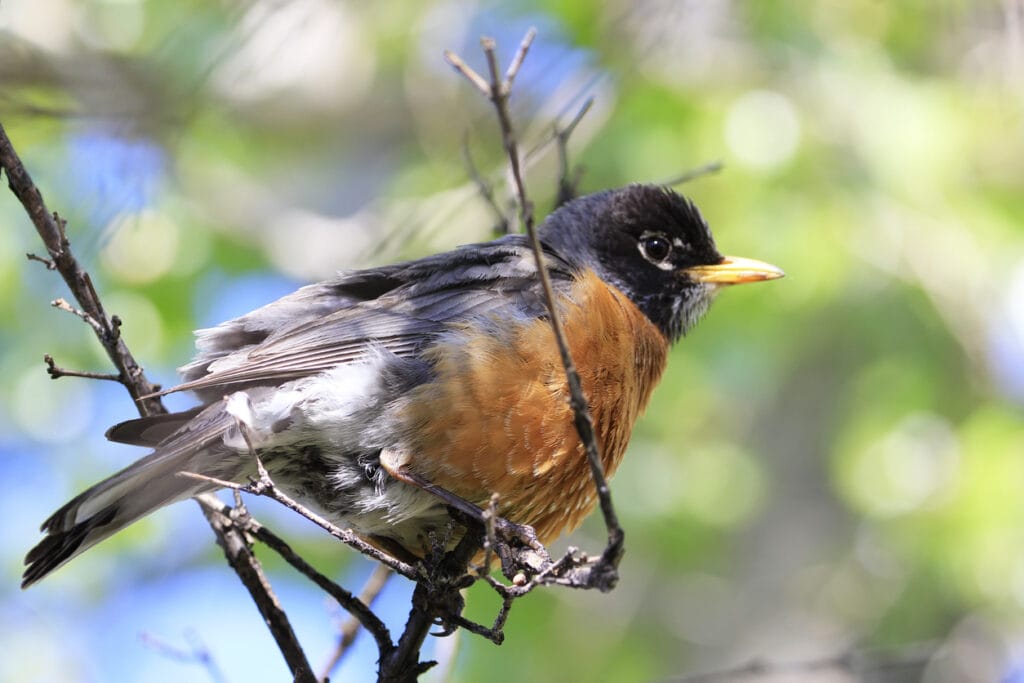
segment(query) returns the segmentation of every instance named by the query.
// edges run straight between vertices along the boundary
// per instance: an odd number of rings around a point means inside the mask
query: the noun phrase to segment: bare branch
[[[464,136],[462,147],[464,162],[467,170],[480,195],[491,209],[495,216],[496,222],[493,232],[497,235],[511,234],[512,230],[511,223],[506,216],[504,211],[497,201],[492,184],[481,175],[473,159],[469,143],[468,133]]]
[[[177,647],[150,633],[142,633],[141,637],[143,644],[154,649],[165,657],[184,663],[193,663],[202,666],[207,672],[213,683],[227,683],[227,679],[216,663],[210,651],[194,631],[186,631],[185,636],[189,646],[188,650]]]
[[[187,478],[212,484],[218,487],[231,489],[236,492],[247,491],[247,486],[228,480],[226,480],[211,476],[192,472],[177,472],[176,476]],[[240,504],[240,498],[236,501]]]
[[[139,403],[143,415],[166,413],[161,402],[152,398],[144,399],[140,397],[154,393],[153,385],[146,380],[144,374],[106,314],[89,277],[71,253],[63,219],[48,210],[39,191],[24,167],[2,125],[0,125],[0,167],[6,172],[9,187],[22,204],[46,247],[49,259],[65,281],[83,312],[90,317],[96,334],[120,376],[125,378],[125,385],[133,399]]]
[[[602,564],[592,576],[600,590],[609,590],[617,579],[617,566],[623,551],[624,532],[619,524],[612,502],[593,425],[579,375],[569,350],[564,327],[559,317],[552,286],[534,221],[533,205],[528,198],[522,175],[517,145],[508,105],[511,83],[500,79],[494,42],[491,38],[482,38],[481,43],[486,56],[491,77],[487,90],[497,116],[519,203],[521,220],[530,239],[553,331],[566,373],[575,425],[586,452],[608,533],[608,543],[601,557]],[[524,38],[516,59],[508,70],[514,77],[533,39],[532,30]],[[478,86],[479,74],[460,69],[468,79]]]
[[[419,654],[423,643],[430,630],[439,620],[448,634],[456,626],[464,603],[460,593],[461,589],[472,583],[472,578],[466,580],[465,571],[469,560],[481,547],[480,531],[476,525],[466,523],[466,532],[454,550],[449,553],[443,553],[444,542],[438,544],[440,552],[433,553],[423,564],[424,573],[417,582],[412,599],[412,607],[404,630],[394,650],[380,660],[378,675],[379,683],[396,683],[414,680],[433,666],[436,662],[419,662]]]
[[[106,331],[100,321],[96,319],[93,315],[71,305],[64,298],[58,298],[51,301],[51,306],[58,309],[72,314],[78,317],[92,327],[98,336],[104,335]]]
[[[457,55],[449,50],[445,50],[443,54],[446,61],[464,76],[472,84],[486,96],[490,97],[490,89],[487,81],[467,64]]]
[[[356,625],[365,627],[375,639],[381,653],[387,653],[393,645],[388,628],[373,612],[369,606],[376,594],[365,598],[355,596],[349,591],[340,586],[312,567],[284,541],[245,512],[240,515],[245,530],[276,552],[294,568],[312,580],[319,587],[332,597],[347,611],[352,615]],[[388,577],[392,575],[392,570],[382,564],[376,568],[375,575],[379,573],[383,575],[378,592]],[[353,629],[352,641],[355,638]]]
[[[47,366],[47,372],[50,377],[55,380],[64,377],[78,377],[92,379],[122,382],[122,378],[118,375],[110,373],[102,373],[83,371],[77,371],[69,370],[56,366],[54,359],[51,355],[45,354],[43,359]]]
[[[56,265],[53,260],[41,257],[36,254],[32,253],[26,253],[26,256],[29,261],[35,261],[41,263],[49,270],[56,270]]]
[[[350,616],[341,627],[337,646],[324,668],[320,678],[323,682],[327,683],[329,677],[348,652],[355,641],[361,629],[362,622],[357,616]],[[365,607],[370,608],[394,573],[391,569],[384,565],[378,564],[364,585],[358,599]],[[378,650],[383,648],[381,641],[378,637]],[[390,647],[390,638],[388,634],[387,643]]]
[[[485,531],[483,548],[485,553],[482,567],[478,569],[478,574],[482,575],[488,573],[493,560],[495,549],[498,543],[496,528],[496,519],[498,518],[497,507],[499,500],[499,496],[496,492],[491,495],[488,507],[484,512],[484,531]]]
[[[210,504],[208,499],[198,498],[201,507],[216,536],[228,562],[242,580],[284,656],[295,682],[316,683],[316,679],[294,631],[282,607],[273,592],[258,560],[253,553],[244,533],[235,525],[231,517],[224,514],[218,506]]]
[[[343,529],[297,502],[279,489],[264,469],[262,473],[246,485],[193,472],[179,472],[178,476],[186,477],[214,484],[219,487],[247,493],[269,497],[319,526],[334,537],[365,555],[386,565],[397,573],[415,581],[418,576],[416,568],[385,553],[364,541],[349,529]],[[262,464],[257,457],[257,462],[261,468]]]
[[[536,28],[532,27],[525,34],[515,55],[510,63],[505,75],[504,86],[507,92],[510,92],[514,81],[537,34]]]
[[[584,103],[570,122],[564,127],[555,126],[554,135],[557,146],[560,171],[558,185],[558,191],[554,205],[554,209],[559,207],[575,198],[582,173],[582,169],[578,168],[571,172],[568,160],[568,145],[569,139],[583,118],[589,112],[595,100],[591,96]]]
[[[720,161],[713,161],[685,172],[666,181],[660,184],[667,186],[674,186],[686,183],[702,177],[716,173],[722,170],[724,164]]]

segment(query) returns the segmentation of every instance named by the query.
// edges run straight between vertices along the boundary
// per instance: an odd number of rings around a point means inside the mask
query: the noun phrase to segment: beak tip
[[[785,272],[776,266],[752,259],[737,257],[725,257],[718,264],[692,267],[686,270],[694,280],[711,284],[726,285],[765,281],[778,279],[785,276]]]

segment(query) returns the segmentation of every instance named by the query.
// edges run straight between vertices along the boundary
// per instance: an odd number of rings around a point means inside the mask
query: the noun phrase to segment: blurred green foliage
[[[506,201],[500,142],[486,102],[444,65],[440,52],[451,48],[481,67],[477,36],[495,34],[507,59],[527,25],[542,30],[513,96],[516,121],[529,156],[527,181],[539,207],[550,207],[558,170],[551,128],[570,119],[588,96],[596,101],[569,144],[586,192],[627,183],[665,181],[709,160],[722,159],[724,171],[683,186],[707,215],[723,251],[775,262],[789,273],[783,282],[725,292],[702,325],[679,345],[612,489],[628,532],[622,582],[611,595],[543,591],[515,605],[502,648],[463,635],[454,680],[654,680],[756,658],[791,660],[864,646],[895,648],[922,641],[948,644],[955,657],[932,659],[921,675],[928,680],[992,680],[1007,673],[1021,648],[1024,559],[1024,8],[1021,2],[835,0],[828,2],[431,2],[158,2],[154,0],[9,0],[0,7],[0,119],[69,232],[135,353],[166,380],[190,353],[189,331],[285,293],[287,281],[230,290],[230,284],[270,271],[299,282],[487,237],[496,219],[468,180],[463,143]],[[99,438],[103,424],[132,414],[128,400],[69,380],[49,384],[37,359],[45,350],[69,367],[104,368],[104,360],[84,325],[45,306],[62,292],[55,277],[22,256],[39,248],[18,204],[0,200],[0,333],[5,454],[37,447],[50,476],[5,525],[22,528],[2,559],[11,587],[32,530],[47,510],[115,467]],[[92,601],[164,575],[129,568],[165,548],[160,520],[144,522],[55,578],[62,588],[84,583]],[[302,526],[297,545],[321,566],[341,572],[356,560]],[[497,606],[484,590],[471,592],[469,614],[487,622]],[[587,548],[600,548],[603,529],[595,518],[570,540]],[[201,538],[183,570],[222,562]],[[18,477],[3,478],[4,495],[21,502]],[[31,667],[10,670],[29,681],[47,678]],[[33,599],[3,592],[9,608]]]

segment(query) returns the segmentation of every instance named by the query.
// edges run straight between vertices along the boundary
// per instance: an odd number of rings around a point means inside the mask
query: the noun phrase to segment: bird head
[[[591,268],[605,281],[621,289],[672,343],[692,328],[707,310],[718,291],[724,286],[775,279],[784,275],[776,266],[750,259],[723,256],[718,250],[706,221],[692,201],[665,187],[638,184],[585,196],[568,203],[550,215],[540,229],[540,240],[575,268]]]

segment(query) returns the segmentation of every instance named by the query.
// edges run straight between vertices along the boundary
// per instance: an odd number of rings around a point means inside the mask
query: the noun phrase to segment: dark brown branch
[[[269,497],[287,508],[311,521],[334,537],[365,555],[386,565],[397,573],[412,580],[417,580],[418,573],[415,567],[385,553],[364,541],[351,530],[338,527],[325,518],[303,506],[283,492],[276,486],[257,457],[256,461],[261,470],[253,481],[245,485],[196,473],[182,472],[177,475],[215,484],[220,487],[242,492]]]
[[[413,593],[411,610],[404,630],[394,650],[380,660],[378,675],[378,683],[404,683],[415,681],[420,675],[434,666],[435,662],[419,662],[422,645],[432,626],[439,623],[445,630],[439,635],[449,635],[459,623],[463,602],[460,590],[472,583],[472,579],[465,576],[466,568],[471,557],[481,548],[482,543],[480,527],[466,520],[466,532],[454,550],[449,553],[442,552],[447,540],[438,543],[436,551],[423,562],[424,575],[418,580]]]
[[[320,588],[338,602],[340,606],[352,615],[356,628],[352,629],[353,633],[349,642],[355,639],[355,632],[359,626],[366,628],[374,638],[381,653],[387,653],[392,646],[389,630],[370,608],[369,604],[375,595],[364,600],[362,596],[357,597],[313,568],[286,543],[249,516],[246,521],[246,528],[252,532],[255,537],[280,555],[294,568],[309,578]],[[381,563],[377,568],[386,577],[391,576],[393,571]]]
[[[569,166],[568,143],[570,138],[583,118],[593,106],[594,98],[590,96],[583,104],[569,122],[564,126],[556,121],[549,134],[521,154],[521,166],[528,168],[534,159],[543,155],[553,144],[556,148],[559,166],[559,176],[556,196],[552,210],[577,197],[579,184],[583,174],[583,168],[579,166],[573,167]],[[467,171],[482,198],[497,216],[498,225],[494,231],[496,235],[511,234],[515,229],[496,199],[493,184],[480,173],[470,153],[467,136],[463,143],[463,154]],[[458,56],[450,55],[447,59],[463,74],[468,68]]]
[[[363,623],[357,616],[350,616],[341,627],[336,648],[324,668],[320,678],[323,682],[327,683],[331,674],[349,651],[354,643],[361,629]],[[394,573],[391,569],[378,563],[364,585],[357,600],[370,609]],[[377,639],[379,651],[385,651],[381,639]],[[387,644],[390,648],[390,637],[388,633]]]
[[[2,125],[0,125],[0,168],[6,173],[9,186],[24,207],[42,240],[50,257],[49,261],[65,281],[81,308],[75,309],[61,299],[53,304],[69,310],[89,322],[116,369],[120,380],[134,400],[139,415],[165,414],[166,410],[159,397],[141,398],[155,393],[161,387],[149,381],[121,338],[120,331],[121,322],[116,316],[108,317],[89,276],[79,264],[71,251],[64,220],[48,210],[41,194],[24,167]],[[220,517],[215,520],[207,516],[219,543],[234,560],[232,566],[256,602],[292,671],[295,680],[316,681],[284,613],[277,605],[277,601],[252,553],[247,551],[246,541],[241,531]],[[205,511],[220,502],[211,493],[196,498]]]
[[[56,270],[56,264],[52,260],[41,257],[36,254],[32,253],[26,253],[26,256],[29,261],[35,261],[41,263],[49,270]]]
[[[481,45],[486,57],[490,74],[490,82],[478,74],[459,57],[450,52],[445,52],[446,60],[488,97],[495,109],[519,204],[521,220],[530,239],[554,335],[566,373],[575,425],[585,449],[608,532],[608,543],[598,563],[593,565],[586,581],[602,590],[610,590],[617,580],[617,567],[623,552],[624,533],[619,523],[613,506],[593,425],[579,375],[571,356],[544,259],[543,250],[536,229],[532,202],[528,198],[522,175],[517,145],[508,105],[512,84],[536,34],[532,28],[524,37],[503,79],[500,75],[493,38],[482,38]]]
[[[279,602],[273,592],[258,560],[253,553],[251,547],[230,516],[225,515],[216,507],[210,507],[207,500],[200,500],[200,505],[223,550],[228,562],[242,580],[274,638],[278,644],[292,674],[294,681],[304,683],[316,683],[316,679],[300,644]]]
[[[277,553],[294,568],[312,581],[334,599],[373,635],[381,652],[387,652],[392,646],[390,634],[386,626],[368,607],[369,601],[356,597],[350,592],[332,581],[314,568],[293,550],[289,544],[261,524],[247,512],[244,506],[229,507],[221,502],[215,511],[228,518],[239,528]],[[391,570],[385,567],[389,576]]]
[[[132,398],[140,404],[139,409],[143,415],[166,413],[161,402],[152,398],[144,399],[140,397],[156,392],[155,387],[146,380],[142,370],[120,337],[118,330],[106,313],[88,275],[73,256],[65,230],[65,222],[55,213],[51,213],[46,207],[41,194],[15,151],[2,125],[0,125],[0,165],[6,173],[9,187],[22,204],[46,247],[49,259],[65,281],[84,314],[90,317],[99,339],[119,375],[125,378],[125,386]]]
[[[392,649],[390,633],[387,628],[366,605],[353,596],[350,592],[333,582],[306,562],[282,539],[265,528],[252,517],[241,502],[240,492],[244,491],[273,498],[293,511],[322,526],[334,535],[341,534],[346,543],[349,536],[358,541],[357,549],[362,551],[363,546],[370,547],[347,530],[341,530],[291,499],[277,489],[251,441],[247,425],[238,418],[237,424],[256,464],[257,477],[247,486],[189,473],[182,473],[192,478],[209,481],[233,490],[236,496],[236,505],[234,509],[222,505],[218,512],[228,517],[240,528],[262,541],[300,572],[309,578],[360,621],[375,636],[381,656]],[[391,563],[393,559],[384,554],[383,559]],[[410,577],[415,576],[414,570],[409,566]]]
[[[110,373],[103,373],[84,371],[76,371],[58,367],[51,355],[45,354],[43,359],[47,367],[47,374],[53,379],[58,379],[62,377],[76,377],[109,381],[122,382],[122,378],[118,375]]]

